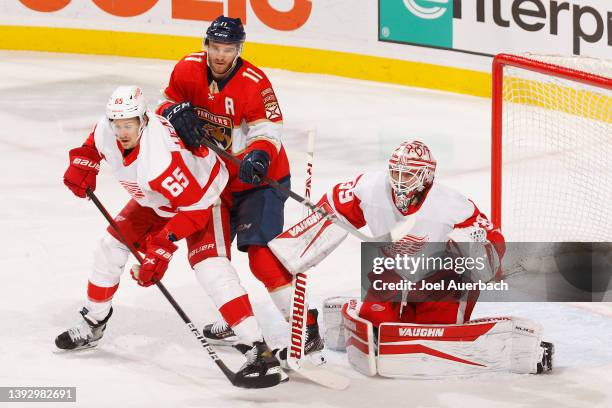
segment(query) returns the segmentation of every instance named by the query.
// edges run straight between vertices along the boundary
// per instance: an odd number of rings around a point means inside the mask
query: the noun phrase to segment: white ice
[[[170,61],[20,52],[0,52],[0,231],[0,386],[77,386],[77,405],[59,404],[55,406],[104,407],[397,407],[612,407],[612,307],[608,304],[583,304],[483,303],[476,306],[474,316],[514,315],[527,317],[543,323],[546,340],[556,343],[556,371],[544,376],[503,374],[439,381],[416,381],[366,378],[350,368],[343,353],[327,352],[330,367],[352,378],[350,390],[334,392],[293,377],[289,383],[267,390],[244,390],[231,387],[156,288],[141,289],[126,274],[114,301],[115,313],[98,348],[74,353],[57,353],[52,339],[78,320],[94,246],[107,224],[90,201],[76,199],[61,183],[69,149],[82,143],[116,85],[134,83],[142,86],[151,103],[158,99],[174,63]],[[455,186],[489,212],[489,152],[490,102],[486,99],[326,76],[267,70],[276,90],[285,116],[285,144],[291,160],[294,190],[303,191],[307,130],[316,129],[313,190],[315,200],[334,183],[349,179],[363,171],[382,166],[391,149],[402,140],[418,138],[429,144],[439,162],[438,181]],[[358,241],[351,238],[310,274],[310,292],[315,306],[328,296],[359,296]],[[196,282],[181,248],[163,282],[199,328],[219,315]],[[251,276],[245,254],[234,252],[234,260],[271,344],[280,345],[287,339],[287,325],[273,308],[263,286]],[[96,192],[111,212],[116,213],[129,198],[103,167]],[[291,201],[286,209],[286,224],[299,218],[303,209]],[[218,352],[235,369],[241,364],[241,357],[231,349]]]

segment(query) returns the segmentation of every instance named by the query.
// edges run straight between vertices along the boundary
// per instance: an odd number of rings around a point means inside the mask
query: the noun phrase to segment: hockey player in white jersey
[[[102,158],[108,163],[116,178],[132,197],[114,220],[123,237],[144,254],[144,263],[131,268],[130,273],[140,286],[149,286],[162,279],[174,252],[179,247],[174,243],[186,237],[189,262],[200,285],[212,299],[224,318],[250,347],[246,354],[247,360],[240,374],[252,376],[273,376],[280,381],[279,363],[263,340],[262,331],[254,316],[248,297],[230,261],[228,196],[227,192],[228,174],[224,164],[215,153],[203,147],[193,153],[186,149],[168,121],[148,110],[140,88],[133,86],[121,86],[114,91],[106,107],[106,115],[101,118],[83,145],[70,151],[70,164],[64,176],[64,183],[76,196],[85,198],[87,189],[94,190]],[[110,226],[95,250],[93,266],[89,273],[87,292],[79,323],[58,336],[55,341],[57,348],[71,350],[95,346],[101,338],[113,312],[112,301],[129,255],[129,249]]]
[[[345,344],[351,364],[365,375],[377,374],[395,377],[434,377],[504,369],[520,372],[538,372],[551,368],[552,345],[541,342],[541,328],[537,324],[524,319],[506,318],[487,320],[484,328],[468,322],[478,296],[478,291],[465,292],[456,297],[436,298],[437,293],[429,293],[430,297],[412,302],[410,298],[397,302],[386,301],[384,291],[374,293],[371,287],[363,302],[353,300],[343,307],[343,317],[347,335]],[[479,251],[478,255],[464,252],[463,256],[483,256],[487,261],[476,277],[485,283],[501,277],[501,262],[505,249],[504,238],[472,201],[451,188],[434,182],[436,162],[429,148],[419,141],[404,142],[393,152],[386,171],[363,173],[351,181],[337,184],[318,203],[342,222],[361,228],[367,225],[374,236],[381,236],[390,232],[408,228],[396,242],[382,249],[387,256],[406,253],[413,254],[427,243],[451,243],[455,251]],[[316,214],[310,217],[322,218],[316,223],[305,220],[278,236],[269,246],[290,271],[297,273],[307,266],[315,265],[341,242],[346,233]],[[457,277],[458,273],[433,270],[422,278],[433,282]],[[325,338],[334,349],[333,339]],[[392,291],[387,294],[391,297],[398,292]]]

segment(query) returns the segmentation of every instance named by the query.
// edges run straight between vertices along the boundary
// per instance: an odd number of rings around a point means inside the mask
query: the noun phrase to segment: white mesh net
[[[612,241],[612,90],[511,66],[505,66],[503,76],[502,185],[502,229],[507,241],[538,242],[582,241]],[[528,56],[532,59],[612,78],[612,62],[581,57]]]

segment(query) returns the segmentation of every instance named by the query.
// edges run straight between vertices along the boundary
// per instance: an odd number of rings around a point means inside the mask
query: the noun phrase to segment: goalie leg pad
[[[346,351],[346,343],[343,323],[342,310],[343,306],[352,298],[337,296],[335,297],[328,298],[323,301],[323,319],[325,328],[324,333],[325,345],[330,349],[338,351]]]
[[[424,325],[393,323],[382,323],[379,329],[379,352],[377,362],[378,372],[381,376],[418,379],[429,379],[479,374],[498,371],[508,371],[518,373],[538,373],[538,364],[542,362],[544,349],[541,345],[541,326],[526,319],[510,317],[501,318],[481,319],[464,324],[446,325]]]
[[[374,336],[373,327],[371,322],[360,317],[359,310],[361,304],[357,299],[352,299],[343,306],[342,313],[345,332],[347,357],[349,362],[356,370],[365,375],[370,376],[375,376],[377,372],[376,365],[376,351],[374,341]]]

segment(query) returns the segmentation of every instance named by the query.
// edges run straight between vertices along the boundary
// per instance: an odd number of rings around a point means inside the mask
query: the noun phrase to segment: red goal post
[[[493,223],[511,232],[507,238],[512,241],[612,241],[612,165],[604,159],[609,152],[608,161],[612,163],[612,62],[582,57],[526,56],[499,54],[493,59],[492,76],[492,131],[491,214]],[[590,196],[597,196],[598,182],[611,184],[605,192],[609,199],[603,218],[609,218],[605,225],[587,226],[584,221],[591,217],[599,219],[596,208],[606,204]],[[592,200],[594,208],[587,208],[588,214],[572,216],[582,210],[581,199]],[[593,166],[594,172],[590,175],[589,166]]]

